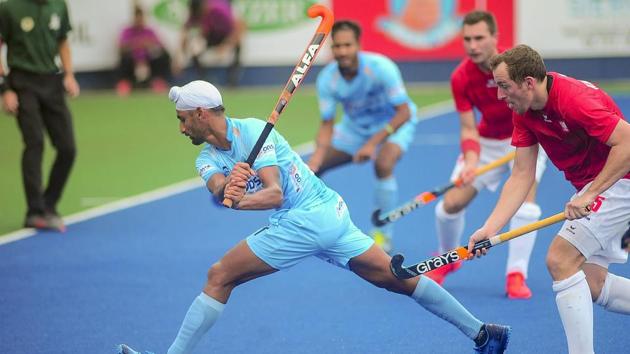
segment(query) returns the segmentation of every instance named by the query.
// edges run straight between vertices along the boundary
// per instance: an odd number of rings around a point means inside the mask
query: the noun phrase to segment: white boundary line
[[[122,210],[165,198],[197,188],[204,187],[202,181],[197,177],[133,196],[125,198],[67,216],[63,218],[65,224],[70,225]],[[429,120],[443,115],[452,112],[454,108],[452,100],[445,101],[433,104],[419,110],[419,121]],[[37,234],[36,229],[30,228],[25,228],[4,235],[0,235],[0,245],[6,244],[33,236]],[[297,146],[293,149],[300,155],[304,155],[313,151],[315,142],[311,141]]]

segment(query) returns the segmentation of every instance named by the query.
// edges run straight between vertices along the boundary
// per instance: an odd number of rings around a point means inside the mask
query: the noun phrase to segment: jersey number
[[[603,202],[606,198],[602,196],[597,196],[592,204],[591,203],[590,210],[593,212],[597,212],[600,208]]]

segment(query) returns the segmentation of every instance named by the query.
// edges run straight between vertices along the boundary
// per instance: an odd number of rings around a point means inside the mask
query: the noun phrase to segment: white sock
[[[176,338],[168,350],[167,354],[184,354],[191,353],[194,348],[202,337],[212,326],[216,321],[222,312],[225,305],[202,292],[192,303],[184,319]]]
[[[630,313],[630,279],[620,277],[610,273],[608,273],[600,294],[600,295],[596,301],[597,304],[602,306],[609,311],[629,315]]]
[[[506,269],[506,275],[513,272],[521,272],[526,279],[528,275],[528,267],[530,258],[536,239],[537,231],[533,231],[525,235],[511,240],[510,239]],[[511,219],[510,228],[512,230],[534,222],[538,221],[541,215],[541,209],[537,204],[524,202]]]
[[[568,278],[560,281],[553,281],[553,289],[556,294],[556,303],[564,328],[570,354],[589,354],[594,353],[593,344],[593,309],[590,291],[584,272],[580,271]]]
[[[381,214],[387,212],[397,207],[398,191],[397,181],[394,175],[383,179],[376,180],[375,191],[375,204],[376,208],[381,210]],[[379,228],[387,236],[391,238],[393,237],[393,223],[390,223]]]
[[[435,207],[436,221],[436,228],[439,245],[439,252],[440,254],[460,246],[460,242],[465,224],[465,209],[455,214],[449,214],[444,210],[443,201],[441,199]]]

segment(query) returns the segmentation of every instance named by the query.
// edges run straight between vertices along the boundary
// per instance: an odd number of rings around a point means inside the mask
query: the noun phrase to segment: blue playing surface
[[[116,343],[127,343],[138,349],[164,353],[172,341],[191,302],[200,292],[206,278],[207,269],[240,240],[266,223],[267,212],[246,212],[220,209],[208,202],[207,192],[200,188],[161,200],[72,225],[65,234],[48,233],[0,246],[0,353],[113,353]],[[446,353],[472,352],[472,342],[452,326],[424,310],[408,298],[375,288],[351,273],[312,258],[290,270],[259,279],[236,288],[221,318],[201,342],[196,353]],[[508,301],[504,295],[504,277],[507,247],[497,247],[485,258],[466,263],[462,269],[447,279],[445,287],[482,321],[512,324],[513,330],[508,353],[566,353],[565,339],[544,261],[547,248],[559,225],[541,230],[531,259],[529,284],[535,296],[529,301]],[[447,181],[459,149],[457,115],[451,113],[419,123],[415,143],[396,169],[402,202]],[[344,167],[328,173],[323,180],[343,195],[358,226],[369,233],[374,179],[371,164]],[[425,259],[436,247],[433,204],[419,209],[396,223],[395,250],[406,254],[408,264]],[[601,353],[627,353],[628,317],[604,311],[595,305],[595,349]],[[545,217],[561,211],[574,190],[550,164],[539,188],[538,199]],[[484,190],[467,209],[466,236],[479,227],[493,208],[497,195]],[[628,265],[613,265],[610,271],[630,278]],[[626,114],[630,115],[630,99],[619,98],[618,102]]]

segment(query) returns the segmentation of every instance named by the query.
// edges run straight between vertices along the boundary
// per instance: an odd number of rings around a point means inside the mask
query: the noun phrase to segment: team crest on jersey
[[[32,30],[33,30],[35,23],[33,18],[31,17],[25,17],[21,19],[20,24],[20,28],[25,32],[29,32]]]
[[[543,120],[548,123],[549,123],[553,122],[548,118],[547,114],[543,113],[542,114]]]
[[[49,24],[49,28],[54,31],[56,31],[60,29],[61,25],[61,21],[59,15],[55,14],[52,14],[50,20]]]

